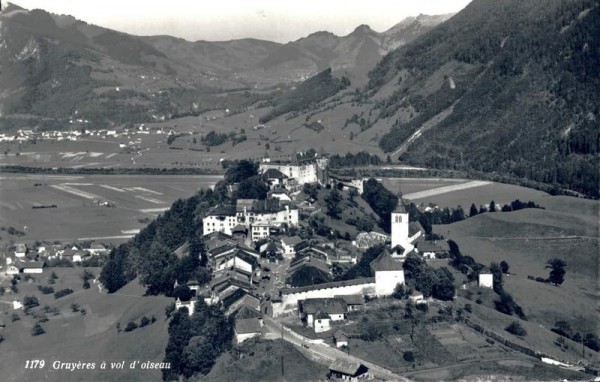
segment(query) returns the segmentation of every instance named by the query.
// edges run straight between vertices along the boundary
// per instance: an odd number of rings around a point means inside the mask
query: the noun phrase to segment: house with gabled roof
[[[364,379],[368,378],[368,368],[359,362],[349,358],[336,358],[329,367],[329,372],[331,379],[338,380],[342,380],[351,382],[355,382]]]
[[[244,319],[236,319],[234,327],[234,333],[238,344],[246,340],[251,338],[260,336],[262,331],[262,327],[259,320],[256,318],[248,318]]]
[[[347,312],[347,306],[344,300],[340,298],[312,298],[299,301],[299,314],[302,320],[306,321],[307,326],[314,328],[316,333],[317,333],[329,330],[331,326],[331,321],[336,322],[345,320],[345,315]]]
[[[19,259],[24,258],[28,252],[27,247],[24,243],[17,243],[15,246],[14,253],[16,258]]]

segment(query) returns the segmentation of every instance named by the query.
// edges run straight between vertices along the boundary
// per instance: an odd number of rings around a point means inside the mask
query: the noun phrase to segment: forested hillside
[[[374,96],[380,88],[393,86],[392,95],[376,98],[374,109],[379,110],[381,117],[394,119],[393,128],[379,139],[379,145],[384,152],[393,153],[403,161],[426,166],[506,173],[579,191],[594,197],[599,197],[600,93],[600,45],[600,8],[597,1],[555,1],[551,0],[520,1],[475,0],[457,15],[411,43],[389,54],[371,71],[367,93]],[[418,128],[423,130],[411,144],[401,146]]]

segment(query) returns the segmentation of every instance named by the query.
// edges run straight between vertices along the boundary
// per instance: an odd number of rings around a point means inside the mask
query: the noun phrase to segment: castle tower
[[[396,208],[391,214],[391,248],[393,248],[400,244],[407,243],[409,238],[409,215],[406,211],[401,197]]]

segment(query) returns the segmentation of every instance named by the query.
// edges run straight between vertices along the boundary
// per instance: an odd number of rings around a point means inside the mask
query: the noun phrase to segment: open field
[[[164,309],[172,300],[165,297],[142,297],[143,291],[134,281],[116,294],[100,293],[97,284],[93,283],[91,289],[83,290],[80,276],[83,272],[83,268],[54,268],[58,278],[53,286],[56,291],[69,287],[75,292],[56,300],[53,295],[42,295],[37,289],[37,285],[48,285],[47,281],[51,272],[47,269],[43,275],[35,275],[35,282],[20,282],[18,294],[2,296],[4,300],[16,297],[22,300],[27,295],[36,295],[41,305],[31,311],[40,313],[45,305],[58,310],[59,315],[47,314],[49,321],[41,323],[46,333],[38,336],[31,336],[31,329],[35,323],[35,318],[18,310],[20,320],[11,322],[12,311],[4,309],[0,313],[7,326],[1,333],[6,338],[2,345],[2,356],[0,362],[2,381],[12,382],[31,381],[107,381],[160,380],[160,370],[129,369],[130,361],[144,361],[161,362],[168,337]],[[95,370],[54,370],[52,365],[55,361],[76,363],[80,361],[95,363]],[[156,318],[156,322],[130,332],[117,332],[117,324],[124,328],[129,321],[139,322],[143,315]],[[45,367],[40,370],[25,369],[25,361],[34,359],[45,360]],[[110,362],[125,362],[124,370],[110,370]],[[86,311],[85,315],[73,311],[71,307],[75,302]],[[106,370],[100,370],[100,364],[103,360],[109,364]],[[93,273],[97,276],[98,270],[93,268]]]
[[[598,237],[598,202],[562,196],[542,196],[533,200],[547,209],[527,209],[511,212],[481,214],[450,225],[435,226],[433,231],[457,242],[463,254],[471,256],[478,262],[488,266],[492,262],[508,261],[510,274],[503,278],[505,289],[523,309],[528,321],[523,323],[529,333],[522,341],[532,347],[560,359],[576,363],[581,357],[580,347],[575,351],[571,348],[565,353],[553,343],[557,336],[549,331],[558,320],[567,320],[575,332],[600,334],[598,323],[599,296],[598,291],[600,245]],[[471,303],[478,316],[492,327],[501,331],[515,318],[498,313],[493,308],[494,296],[482,306]],[[547,278],[549,270],[545,266],[547,261],[553,258],[560,258],[567,262],[565,281],[559,286],[533,281],[528,276]],[[588,351],[594,359],[598,359],[598,354]]]
[[[48,240],[73,241],[95,239],[107,242],[121,242],[132,236],[146,224],[145,219],[152,219],[171,206],[173,201],[193,195],[197,190],[211,186],[219,180],[219,176],[151,176],[99,175],[69,176],[2,174],[0,178],[0,227],[14,227],[27,233],[21,239],[1,231],[2,241],[23,241]],[[107,201],[112,207],[98,206],[98,201]],[[57,205],[55,208],[32,208],[32,207]]]
[[[383,184],[393,192],[402,191],[403,197],[417,204],[426,204],[433,203],[443,207],[448,207],[452,208],[460,205],[467,211],[472,202],[478,207],[489,203],[493,200],[498,204],[509,203],[517,198],[523,201],[533,200],[537,202],[550,195],[543,192],[524,187],[502,183],[483,181],[476,181],[465,179],[433,178],[383,178]]]

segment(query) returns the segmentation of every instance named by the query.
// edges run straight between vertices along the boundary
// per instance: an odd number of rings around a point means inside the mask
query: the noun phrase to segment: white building
[[[17,258],[21,258],[25,257],[27,253],[27,249],[26,245],[22,243],[19,243],[15,245],[15,248],[14,253]]]
[[[260,320],[256,318],[249,318],[245,319],[236,319],[234,329],[235,337],[238,344],[248,339],[255,337],[260,336],[262,331],[261,324]]]
[[[228,205],[222,206],[218,206],[212,209],[203,220],[204,236],[214,232],[222,232],[229,235],[233,235],[233,229],[240,224],[248,228],[254,241],[268,237],[270,233],[269,228],[274,227],[279,227],[286,225],[290,227],[298,225],[299,217],[298,208],[288,203],[283,203],[279,200],[275,198],[265,200],[239,199],[236,206]]]
[[[277,170],[289,178],[295,180],[300,185],[308,183],[315,183],[319,182],[320,173],[327,167],[327,159],[308,159],[307,160],[295,161],[287,163],[262,162],[259,167],[259,172],[264,173],[271,169]]]
[[[493,288],[493,274],[488,274],[482,273],[480,274],[479,275],[479,287],[484,288]]]
[[[370,268],[375,274],[376,295],[379,297],[388,296],[392,294],[398,284],[405,285],[405,277],[403,269],[403,264],[400,260],[395,259],[386,251],[385,251],[370,263]]]
[[[406,211],[401,201],[398,204],[398,205],[394,211],[391,215],[391,249],[398,245],[405,246],[409,239],[409,215]]]

